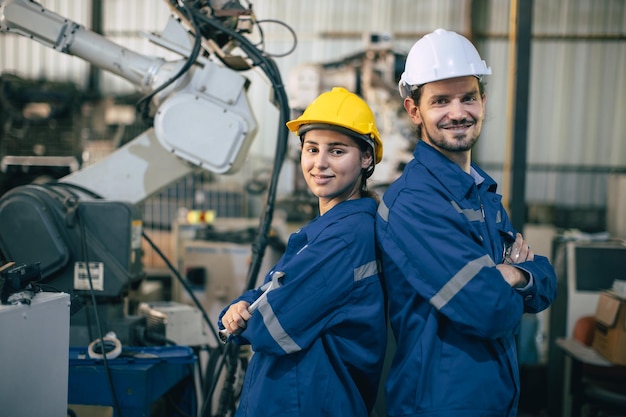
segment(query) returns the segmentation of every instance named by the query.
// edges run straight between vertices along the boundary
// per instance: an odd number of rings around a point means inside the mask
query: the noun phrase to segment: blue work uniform
[[[414,416],[511,417],[516,415],[519,396],[519,375],[515,339],[523,313],[537,313],[547,308],[556,297],[556,274],[546,257],[535,255],[533,261],[514,265],[530,273],[531,283],[521,290],[512,289],[495,266],[503,261],[505,248],[514,242],[516,235],[497,193],[495,181],[473,163],[470,174],[465,173],[457,164],[421,140],[401,176],[387,189],[379,206],[376,222],[377,237],[382,257],[383,280],[389,299],[389,315],[397,346],[386,384],[388,416]]]
[[[248,322],[247,327],[239,336],[230,336],[237,344],[250,343],[254,352],[247,370],[236,416],[311,416],[367,417],[375,400],[385,354],[386,342],[385,304],[376,253],[375,230],[376,201],[369,197],[341,202],[290,236],[285,253],[264,280],[267,284],[275,272],[284,272],[280,287],[270,290]],[[261,293],[261,288],[246,292],[231,304],[244,300],[252,303]],[[227,308],[221,314],[217,325],[223,329],[221,319]]]

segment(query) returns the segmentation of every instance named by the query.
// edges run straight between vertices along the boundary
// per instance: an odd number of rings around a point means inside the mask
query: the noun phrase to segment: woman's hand
[[[251,316],[248,311],[249,303],[245,301],[240,301],[230,306],[226,313],[222,316],[222,324],[228,332],[235,335],[240,333],[247,327],[247,322]]]

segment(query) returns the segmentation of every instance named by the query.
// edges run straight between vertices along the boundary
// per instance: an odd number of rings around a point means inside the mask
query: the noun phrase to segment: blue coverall
[[[382,254],[383,280],[388,293],[390,321],[397,341],[397,347],[386,384],[388,417],[428,416],[497,417],[516,417],[519,394],[519,375],[515,339],[523,313],[537,313],[547,308],[556,297],[556,274],[546,257],[535,255],[534,260],[515,265],[532,275],[530,284],[521,290],[512,289],[495,266],[503,261],[505,245],[514,242],[515,233],[496,191],[497,184],[483,171],[472,163],[471,175],[464,172],[458,165],[421,140],[401,176],[387,189],[379,206],[376,227],[378,243]]]
[[[243,389],[236,416],[311,416],[367,417],[374,405],[386,349],[386,325],[383,293],[376,254],[375,229],[376,201],[370,198],[342,201],[323,215],[317,217],[300,230],[290,236],[285,253],[265,278],[265,282],[270,281],[273,271],[285,272],[280,287],[271,290],[247,323],[247,328],[238,336],[230,336],[239,344],[250,343],[254,352],[245,377]],[[245,300],[251,303],[260,295],[260,289],[248,291],[235,301]],[[221,318],[228,308],[221,312],[218,324],[223,329]]]

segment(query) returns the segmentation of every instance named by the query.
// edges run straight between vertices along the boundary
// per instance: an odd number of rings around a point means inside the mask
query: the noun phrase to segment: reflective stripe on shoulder
[[[305,245],[300,249],[297,251],[296,255],[301,253],[303,251],[308,247],[308,244]]]
[[[265,325],[272,337],[281,348],[288,354],[300,351],[302,348],[296,344],[294,340],[288,335],[280,323],[267,299],[259,305],[257,312],[261,313]]]
[[[483,267],[491,267],[495,265],[490,256],[485,254],[484,256],[469,262],[460,270],[430,299],[430,303],[438,310],[442,308],[470,281],[478,274]]]
[[[365,264],[354,269],[354,281],[356,282],[360,280],[374,275],[378,273],[378,264],[376,260],[374,260]]]
[[[380,216],[385,222],[388,222],[389,209],[388,208],[385,204],[383,199],[380,200],[378,207],[377,212]]]
[[[454,201],[450,201],[450,202],[453,207],[458,213],[462,214],[471,222],[475,221],[484,222],[484,219],[480,210],[470,209],[463,209]]]

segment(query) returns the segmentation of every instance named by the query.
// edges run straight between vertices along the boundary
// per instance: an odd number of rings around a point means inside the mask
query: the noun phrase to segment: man
[[[471,162],[471,149],[478,139],[485,114],[486,98],[481,77],[492,73],[468,39],[456,33],[438,29],[419,40],[410,50],[399,86],[409,118],[417,127],[419,141],[414,151],[414,157],[402,174],[386,191],[379,206],[376,227],[378,243],[381,251],[384,280],[389,300],[389,315],[397,346],[386,384],[388,416],[436,416],[491,417],[516,416],[519,394],[519,375],[515,339],[523,313],[538,313],[548,307],[556,296],[556,275],[547,258],[534,254],[526,240],[514,230],[504,209],[493,179]]]

